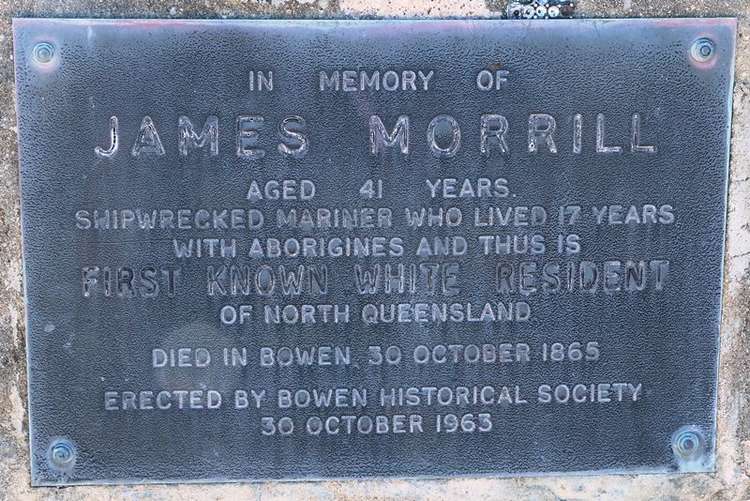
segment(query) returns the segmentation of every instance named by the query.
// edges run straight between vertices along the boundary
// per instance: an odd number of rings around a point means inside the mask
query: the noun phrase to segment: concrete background
[[[82,17],[196,17],[225,18],[269,17],[444,17],[449,16],[502,17],[507,0],[204,0],[197,2],[154,0],[47,0],[31,1],[0,0],[0,500],[53,499],[57,500],[162,499],[284,499],[293,498],[338,499],[526,499],[697,499],[730,500],[750,499],[750,279],[750,0],[579,0],[576,17],[730,16],[739,18],[734,106],[721,349],[718,429],[717,472],[713,474],[483,479],[364,481],[211,485],[30,488],[28,465],[24,307],[23,298],[11,21],[13,16]]]

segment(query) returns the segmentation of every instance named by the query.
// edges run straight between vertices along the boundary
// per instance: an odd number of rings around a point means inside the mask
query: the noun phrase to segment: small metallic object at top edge
[[[32,51],[32,57],[36,63],[45,65],[50,63],[54,59],[55,53],[55,49],[54,45],[48,42],[40,42],[35,45]]]
[[[508,3],[506,10],[508,19],[543,19],[566,18],[571,18],[573,15],[575,4],[572,0],[554,0],[554,2],[549,0],[513,0]]]
[[[699,62],[706,62],[713,58],[716,52],[716,48],[714,42],[710,39],[706,37],[695,40],[691,47],[690,54],[693,59]]]

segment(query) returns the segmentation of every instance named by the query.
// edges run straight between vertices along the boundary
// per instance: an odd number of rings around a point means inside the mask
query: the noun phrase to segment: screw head
[[[716,50],[715,42],[708,38],[700,38],[695,40],[691,47],[690,54],[693,59],[699,62],[706,62],[710,60],[715,56]]]
[[[705,452],[706,442],[702,432],[699,428],[691,426],[686,426],[679,429],[673,434],[672,441],[672,449],[675,456],[680,462],[693,462],[701,460]]]
[[[76,455],[75,446],[70,441],[63,439],[57,439],[50,445],[48,453],[48,459],[51,466],[55,469],[64,471],[72,469],[75,463]]]
[[[32,56],[35,62],[45,65],[51,63],[55,55],[55,49],[54,45],[48,42],[40,42],[35,45],[32,51]]]

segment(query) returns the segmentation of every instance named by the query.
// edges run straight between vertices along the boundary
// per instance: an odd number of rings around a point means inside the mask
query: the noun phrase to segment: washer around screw
[[[35,45],[32,51],[32,56],[35,62],[39,64],[45,65],[51,63],[54,58],[55,54],[55,49],[54,45],[48,42],[40,42]]]
[[[691,47],[690,54],[693,59],[699,62],[706,62],[712,59],[715,55],[716,51],[716,47],[713,41],[708,38],[700,38],[695,40]]]
[[[76,456],[76,450],[74,445],[69,440],[63,439],[56,439],[51,444],[48,451],[48,459],[51,466],[58,471],[68,471],[72,469],[75,464]]]

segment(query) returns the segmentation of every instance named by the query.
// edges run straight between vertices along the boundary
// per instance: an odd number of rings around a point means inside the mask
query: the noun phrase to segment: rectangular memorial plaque
[[[239,480],[377,476],[493,475],[550,472],[652,472],[712,470],[714,461],[717,360],[735,21],[726,19],[592,20],[549,22],[457,21],[141,21],[16,19],[14,23],[21,166],[28,337],[31,455],[34,484]]]

